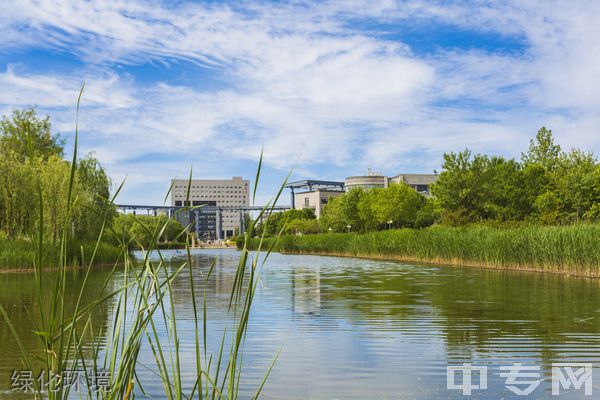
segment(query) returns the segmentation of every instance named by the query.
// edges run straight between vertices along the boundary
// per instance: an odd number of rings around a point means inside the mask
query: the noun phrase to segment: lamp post
[[[330,226],[328,229],[329,233],[333,232],[332,231],[332,229]]]
[[[349,223],[346,227],[347,227],[348,231],[349,232],[350,232],[351,226]]]
[[[388,230],[390,230],[393,222],[392,220],[389,220],[387,221],[388,225]]]

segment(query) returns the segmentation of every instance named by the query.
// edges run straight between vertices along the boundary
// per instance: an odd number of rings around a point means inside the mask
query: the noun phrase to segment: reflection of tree
[[[318,266],[311,268],[293,268],[291,273],[292,285],[292,305],[294,313],[310,315],[319,315],[321,311],[321,293],[320,270]]]
[[[393,263],[366,262],[364,266],[345,261],[320,265],[307,257],[304,266],[271,270],[266,278],[272,279],[270,288],[291,296],[293,312],[300,317],[321,314],[323,318],[307,318],[310,322],[340,319],[365,326],[365,319],[369,325],[386,330],[401,330],[418,338],[435,336],[445,341],[449,358],[461,359],[488,353],[501,356],[503,351],[513,357],[521,351],[528,357],[540,357],[548,363],[568,357],[597,356],[592,353],[600,343],[592,343],[600,331],[600,281],[548,275],[474,269],[414,267]],[[193,279],[200,306],[206,292],[209,320],[219,322],[209,326],[209,349],[219,348],[223,323],[228,320],[229,300],[239,254],[235,252],[193,253]],[[0,278],[0,302],[6,308],[23,339],[24,345],[33,358],[40,346],[30,319],[38,323],[39,311],[33,275],[3,274]],[[0,390],[10,387],[10,377],[13,369],[22,368],[17,347],[6,324],[0,321]],[[192,320],[189,275],[185,269],[173,282],[173,298],[179,320]],[[88,303],[98,297],[108,270],[92,271],[83,302]],[[83,278],[82,274],[68,274],[66,299],[67,313],[73,309]],[[97,309],[93,319],[96,339],[105,336],[110,312],[110,303]],[[165,265],[172,273],[188,260],[178,256]],[[117,276],[114,283],[108,290],[115,290],[121,283]],[[213,261],[215,265],[209,280],[207,275]],[[182,323],[180,332],[186,332],[186,325]]]
[[[0,274],[0,302],[9,314],[27,351],[37,375],[45,365],[35,357],[40,357],[41,341],[33,332],[37,330],[40,322],[40,307],[36,290],[35,276],[31,274]],[[219,320],[226,321],[231,317],[228,313],[230,296],[239,256],[235,251],[230,254],[192,254],[193,280],[199,306],[203,304],[203,295],[207,294],[207,307],[211,321]],[[0,315],[0,399],[3,391],[11,389],[11,376],[14,370],[25,369],[20,360],[21,354],[9,328]],[[89,335],[83,338],[83,354],[87,361],[91,358],[93,345],[105,342],[108,331],[114,317],[113,309],[114,301],[107,301],[95,309],[92,315],[93,337]],[[177,318],[193,320],[189,275],[186,266],[172,283],[172,292]],[[110,273],[107,269],[92,270],[83,294],[81,308],[102,297],[101,292]],[[68,317],[73,312],[84,278],[84,273],[75,271],[66,275],[65,312]],[[188,261],[186,256],[179,256],[165,262],[163,272],[173,273]],[[53,288],[54,275],[49,273],[44,277],[45,287],[48,292],[42,307],[50,310],[51,292]],[[108,285],[104,292],[105,295],[120,288],[124,283],[122,274],[117,274]],[[208,281],[208,273],[214,261],[215,265]],[[87,319],[78,325],[83,329]],[[214,336],[221,339],[222,331]],[[208,329],[220,329],[216,326]],[[159,260],[154,260],[156,267]],[[26,395],[22,398],[31,398]]]
[[[599,343],[590,341],[589,336],[600,332],[600,281],[552,275],[489,270],[419,267],[407,269],[401,266],[382,265],[380,269],[371,268],[327,271],[321,274],[321,293],[324,303],[338,307],[342,306],[360,312],[347,317],[358,320],[368,318],[372,324],[385,323],[397,324],[398,328],[406,325],[405,320],[418,318],[438,328],[446,339],[449,356],[468,357],[474,352],[480,353],[505,351],[513,353],[518,346],[528,346],[532,349],[542,349],[541,358],[550,362],[561,358],[569,350],[559,349],[560,345],[569,344],[598,348]],[[572,332],[578,332],[580,337],[571,337]]]
[[[361,318],[365,317],[371,320],[387,319],[392,320],[398,320],[419,314],[424,302],[423,292],[414,286],[413,278],[422,279],[413,275],[403,275],[394,270],[388,268],[374,269],[353,269],[329,271],[321,274],[321,294],[324,300],[333,307],[343,306],[361,313],[356,318]],[[422,275],[424,280],[429,280],[428,276]]]
[[[446,336],[449,350],[466,345],[475,346],[478,352],[486,353],[490,343],[501,344],[509,351],[513,351],[518,346],[536,343],[535,347],[544,349],[540,355],[547,362],[555,361],[561,357],[559,346],[553,346],[567,344],[581,346],[587,345],[597,348],[598,343],[589,341],[585,334],[596,335],[600,330],[600,319],[597,311],[600,304],[600,281],[589,279],[582,279],[560,276],[499,271],[464,270],[439,276],[447,283],[431,293],[432,305],[439,309],[445,321],[441,326]],[[578,332],[580,338],[572,337],[572,332]]]
[[[33,332],[39,329],[40,323],[40,306],[36,289],[35,278],[33,274],[0,274],[0,302],[6,310],[35,369],[37,373],[44,365],[38,360],[41,355],[42,344],[39,338]],[[10,389],[11,385],[11,375],[13,370],[26,368],[21,363],[21,354],[13,335],[5,321],[0,316],[0,391]],[[106,333],[109,310],[109,304],[105,302],[94,308],[91,317],[91,323],[94,331],[93,338],[90,334],[82,336],[83,354],[86,359],[92,356],[92,346],[96,344],[99,337],[104,337]],[[65,312],[67,318],[73,313],[81,288],[84,278],[84,273],[74,271],[66,275]],[[103,270],[91,271],[81,302],[82,307],[100,298],[109,271]],[[50,272],[45,277],[45,291],[43,299],[42,310],[49,310],[54,279]],[[88,318],[80,324],[80,333]],[[111,291],[110,287],[105,291]]]

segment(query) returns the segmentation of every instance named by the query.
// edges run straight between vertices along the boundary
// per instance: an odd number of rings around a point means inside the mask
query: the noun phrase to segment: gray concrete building
[[[430,187],[437,179],[439,175],[433,174],[399,174],[392,177],[388,177],[374,172],[369,169],[367,175],[357,176],[350,176],[345,179],[345,190],[348,191],[358,187],[368,190],[374,188],[386,188],[392,183],[404,183],[410,186],[418,192],[426,196],[431,196]]]
[[[389,178],[389,183],[404,183],[410,186],[418,192],[426,196],[430,196],[431,194],[430,188],[433,183],[437,180],[438,176],[437,174],[400,174],[393,177]]]
[[[317,218],[320,217],[326,204],[334,197],[339,196],[355,188],[361,188],[365,190],[369,190],[375,188],[386,188],[393,183],[404,183],[408,185],[418,192],[426,196],[430,196],[430,185],[437,180],[438,175],[434,174],[401,174],[391,177],[386,176],[368,169],[367,175],[353,176],[347,177],[344,182],[315,180],[303,180],[286,184],[286,188],[291,189],[291,207],[299,210],[307,208],[313,210]]]
[[[245,180],[240,177],[234,177],[230,179],[194,179],[190,181],[186,179],[172,179],[171,200],[171,206],[222,206],[226,207],[241,206],[249,206],[249,180]],[[214,240],[217,224],[215,210],[203,212],[202,207],[198,208],[200,215],[199,219],[198,240]],[[241,220],[243,214],[238,211],[222,211],[221,231],[221,237],[226,239],[240,232]],[[185,213],[178,213],[177,219],[186,226],[192,222],[192,216]],[[189,190],[189,203],[186,202],[189,182],[191,184]]]
[[[373,172],[369,167],[367,175],[353,176],[347,177],[345,180],[345,191],[347,192],[355,188],[361,188],[367,190],[375,188],[386,188],[388,185],[389,178],[379,173]]]
[[[306,192],[295,193],[295,208],[299,210],[306,209],[312,209],[318,219],[321,216],[324,206],[328,203],[331,198],[342,195],[344,192],[340,190],[316,189],[315,190]]]
[[[310,179],[287,183],[285,187],[291,189],[291,207],[295,209],[303,209],[308,208],[314,210],[316,218],[319,218],[322,212],[324,207],[332,197],[338,196],[344,193],[344,182],[335,181],[315,180]],[[302,190],[302,192],[295,192],[298,190]]]

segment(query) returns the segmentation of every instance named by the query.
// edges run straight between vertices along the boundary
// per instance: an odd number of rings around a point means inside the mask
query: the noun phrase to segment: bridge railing
[[[284,211],[293,208],[287,205],[271,206],[213,206],[205,205],[189,206],[151,205],[123,204],[115,204],[116,208],[124,212],[132,211],[135,215],[137,211],[145,211],[149,214],[152,212],[155,217],[159,211],[167,211],[167,216],[172,219],[177,219],[177,216],[185,213],[189,213],[187,217],[189,219],[193,218],[196,237],[200,237],[202,232],[206,231],[200,221],[200,214],[214,214],[214,235],[217,240],[223,240],[223,227],[222,216],[223,212],[240,212],[239,229],[240,233],[245,232],[246,226],[244,216],[244,212],[255,211],[261,211],[266,208],[270,211]]]

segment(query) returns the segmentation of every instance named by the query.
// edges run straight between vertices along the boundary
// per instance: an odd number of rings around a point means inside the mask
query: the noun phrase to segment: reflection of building
[[[315,315],[316,314],[320,314],[321,310],[320,270],[318,266],[313,267],[315,268],[299,269],[294,268],[291,275],[292,279],[292,304],[294,313]]]
[[[249,181],[237,176],[229,180],[219,180],[193,179],[189,188],[189,202],[185,201],[188,197],[188,186],[189,180],[172,180],[171,201],[171,206],[220,206],[228,207],[249,205]],[[204,210],[200,207],[198,223],[199,239],[214,239],[216,228],[216,212]],[[240,211],[222,211],[222,237],[226,238],[232,236],[239,231],[241,224]],[[176,217],[186,227],[192,220],[191,213],[181,212]]]

